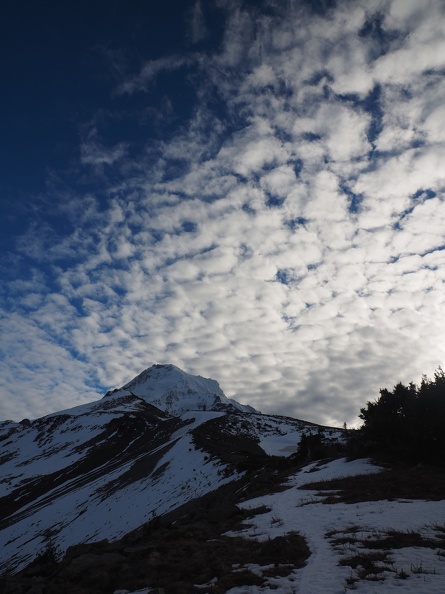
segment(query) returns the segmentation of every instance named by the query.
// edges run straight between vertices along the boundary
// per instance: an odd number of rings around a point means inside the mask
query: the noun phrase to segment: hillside
[[[289,454],[296,449],[303,431],[324,434],[327,440],[336,441],[342,432],[292,419],[263,415],[226,398],[215,381],[189,375],[170,365],[150,368],[124,387],[108,394],[98,401],[49,415],[33,421],[3,422],[0,427],[1,456],[0,461],[0,528],[1,532],[0,571],[15,572],[30,562],[50,541],[62,551],[73,545],[104,539],[118,539],[146,522],[243,476],[249,467],[267,464],[268,454]]]
[[[31,421],[3,422],[0,427],[1,457],[0,461],[1,511],[0,527],[2,594],[90,593],[97,592],[123,594],[131,592],[241,594],[266,592],[318,594],[332,594],[352,590],[363,592],[420,592],[429,594],[445,592],[445,472],[421,467],[397,469],[382,468],[365,459],[348,461],[343,455],[345,431],[285,417],[266,415],[226,398],[216,381],[190,375],[171,365],[150,367],[132,381],[95,402]],[[329,458],[308,461],[309,450],[301,450],[302,441],[311,442],[311,436]]]

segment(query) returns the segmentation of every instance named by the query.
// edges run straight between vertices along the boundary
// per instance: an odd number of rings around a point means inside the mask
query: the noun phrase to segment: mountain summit
[[[0,574],[17,572],[49,547],[54,546],[63,554],[72,546],[104,540],[115,541],[156,518],[176,512],[185,505],[199,506],[197,501],[241,480],[249,484],[251,474],[275,465],[296,451],[303,435],[321,436],[327,444],[341,440],[341,431],[293,419],[263,414],[227,398],[216,381],[188,374],[173,365],[153,365],[121,388],[110,391],[100,400],[31,420],[0,422]]]
[[[112,391],[99,400],[31,421],[0,421],[0,594],[143,594],[163,592],[167,594],[297,592],[308,594],[347,591],[374,592],[373,583],[386,592],[402,591],[430,594],[443,591],[444,575],[440,560],[443,554],[445,527],[437,521],[445,516],[443,469],[433,474],[430,467],[381,469],[368,461],[342,458],[346,431],[281,416],[245,412],[246,408],[227,399],[216,381],[188,374],[172,365],[154,365],[121,388]],[[429,501],[418,500],[425,493]]]
[[[150,404],[174,416],[179,416],[190,411],[205,411],[246,412],[253,413],[258,412],[253,407],[241,404],[234,400],[227,398],[216,380],[188,374],[172,364],[154,365],[143,371],[135,378],[119,389],[108,392],[105,397],[114,396],[127,393],[143,399]]]

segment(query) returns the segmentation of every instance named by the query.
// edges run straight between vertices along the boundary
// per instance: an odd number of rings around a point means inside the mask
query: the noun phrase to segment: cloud
[[[182,56],[172,55],[151,60],[145,63],[137,74],[127,78],[116,90],[117,95],[131,95],[138,92],[146,92],[154,82],[159,74],[163,72],[173,72],[190,64],[193,63],[193,58],[189,56]]]
[[[190,36],[192,44],[196,44],[203,40],[207,36],[208,32],[205,23],[204,13],[203,12],[201,2],[197,0],[196,1],[191,12],[190,25],[189,23],[190,31]]]
[[[102,190],[98,193],[72,189],[62,200],[52,202],[52,217],[40,217],[17,243],[23,266],[32,262],[33,280],[8,277],[2,338],[3,416],[35,416],[91,399],[110,387],[120,386],[153,362],[171,362],[191,372],[217,379],[227,394],[267,412],[286,414],[321,423],[355,423],[360,407],[377,396],[379,388],[418,379],[444,361],[444,199],[442,101],[444,87],[441,57],[444,17],[441,2],[432,2],[420,13],[415,2],[342,2],[317,15],[302,3],[290,4],[289,11],[262,11],[232,2],[219,4],[226,17],[222,44],[213,51],[147,60],[136,76],[129,76],[117,90],[130,106],[136,93],[148,93],[162,71],[172,76],[188,67],[188,83],[194,85],[196,103],[185,121],[161,140],[148,140],[142,151],[135,153],[129,137],[107,146],[98,123],[81,143],[81,160]],[[205,39],[200,2],[189,16],[193,44]]]
[[[72,351],[63,346],[59,334],[57,344],[43,328],[47,314],[52,313],[63,319],[63,311],[60,303],[44,309],[39,324],[15,312],[0,318],[0,324],[2,339],[2,370],[0,382],[1,394],[7,394],[8,398],[2,397],[0,409],[2,419],[36,418],[52,411],[65,409],[67,404],[74,406],[96,399],[100,394],[91,386],[94,370],[87,364],[74,357]],[[61,321],[65,327],[66,318]]]
[[[107,165],[111,166],[124,157],[127,151],[127,147],[126,143],[119,143],[113,147],[110,148],[103,145],[97,140],[97,129],[93,128],[88,134],[86,139],[81,145],[80,149],[81,157],[81,163],[88,165],[98,166]]]

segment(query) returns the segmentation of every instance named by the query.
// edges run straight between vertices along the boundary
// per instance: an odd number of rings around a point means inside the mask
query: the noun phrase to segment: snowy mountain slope
[[[344,442],[344,430],[316,425],[308,422],[286,417],[253,413],[245,415],[229,413],[223,416],[216,418],[201,426],[195,431],[195,442],[202,448],[214,453],[227,462],[235,462],[242,465],[267,463],[264,458],[268,456],[274,456],[286,458],[297,452],[302,436],[312,435],[321,437],[328,452],[330,447],[337,448]]]
[[[152,518],[212,489],[229,480],[234,480],[236,475],[225,476],[223,465],[217,460],[206,459],[205,454],[194,447],[191,429],[196,423],[173,417],[159,419],[152,412],[150,406],[142,401],[136,415],[132,405],[129,413],[107,414],[105,423],[101,425],[99,416],[52,417],[50,430],[42,434],[41,423],[22,430],[8,454],[9,459],[1,476],[5,494],[0,501],[2,513],[0,528],[2,569],[18,567],[29,561],[44,547],[48,537],[63,550],[74,544],[107,538],[117,538]],[[202,413],[199,423],[221,413]],[[62,440],[66,440],[66,447],[62,447]],[[93,438],[88,433],[91,427]]]
[[[31,561],[50,541],[64,552],[70,545],[104,539],[116,539],[150,520],[239,478],[252,463],[261,466],[270,453],[286,456],[295,450],[303,433],[321,432],[329,439],[337,439],[341,432],[296,420],[244,412],[250,408],[228,401],[215,381],[188,375],[173,366],[153,366],[121,389],[109,393],[99,401],[52,414],[34,421],[4,422],[0,425],[0,571],[15,571]]]
[[[272,590],[277,593],[338,594],[352,590],[365,594],[398,592],[432,594],[445,592],[445,471],[418,468],[384,471],[366,460],[325,460],[302,466],[301,444],[322,442],[326,455],[338,455],[346,432],[295,419],[261,414],[227,400],[216,382],[186,374],[173,366],[153,366],[120,389],[108,393],[102,400],[30,421],[0,423],[0,590],[13,594],[35,591],[51,594],[62,591],[71,594],[149,592],[158,587],[170,593],[258,594]],[[38,556],[50,543],[67,555],[60,564]],[[400,476],[410,479],[410,488],[400,488]],[[326,482],[338,477],[350,477],[331,484]]]

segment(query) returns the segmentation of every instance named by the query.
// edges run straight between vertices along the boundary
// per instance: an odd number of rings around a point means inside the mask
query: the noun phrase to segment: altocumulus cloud
[[[443,1],[394,0],[340,1],[323,11],[312,10],[310,2],[265,3],[261,9],[235,1],[218,3],[225,22],[221,40],[211,51],[200,51],[199,42],[211,34],[204,3],[196,3],[185,26],[193,47],[182,55],[170,55],[143,62],[136,72],[123,73],[110,93],[124,101],[142,100],[171,77],[182,77],[195,92],[190,114],[161,140],[150,140],[133,152],[131,136],[107,145],[98,122],[92,122],[81,143],[79,166],[101,189],[82,193],[66,185],[47,192],[55,220],[41,212],[9,256],[17,272],[27,268],[26,276],[10,272],[2,296],[5,311],[1,319],[1,418],[35,416],[97,398],[105,389],[120,385],[154,362],[171,362],[191,372],[217,379],[227,394],[263,410],[330,424],[353,423],[361,406],[378,395],[378,388],[418,379],[445,361],[445,212],[443,163],[445,155],[445,18]],[[54,221],[63,217],[63,228]]]

